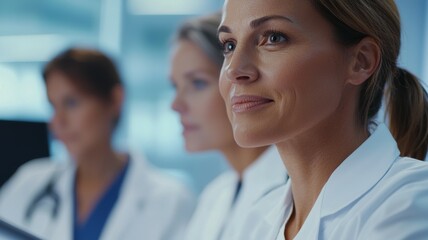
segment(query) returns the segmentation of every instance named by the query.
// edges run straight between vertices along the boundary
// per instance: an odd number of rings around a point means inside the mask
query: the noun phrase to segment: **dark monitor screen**
[[[42,122],[13,121],[7,120],[0,120],[0,151],[1,155],[0,166],[0,187],[13,175],[19,166],[28,161],[37,158],[49,156],[49,141],[48,128],[46,123]]]

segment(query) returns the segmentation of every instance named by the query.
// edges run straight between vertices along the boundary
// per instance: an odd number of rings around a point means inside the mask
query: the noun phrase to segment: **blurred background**
[[[95,47],[105,52],[115,60],[125,82],[127,93],[127,99],[121,124],[118,130],[115,142],[118,148],[142,152],[150,162],[183,179],[198,193],[213,178],[228,167],[219,153],[212,152],[200,154],[187,154],[184,149],[179,118],[170,108],[174,92],[168,79],[169,63],[169,55],[172,33],[182,21],[190,17],[219,10],[224,2],[219,0],[24,0],[0,0],[0,117],[6,125],[2,128],[0,122],[0,132],[11,130],[10,120],[30,121],[38,123],[48,121],[52,111],[48,103],[40,71],[45,63],[60,51],[71,46]],[[403,25],[402,48],[399,64],[415,74],[427,84],[428,80],[428,0],[396,0],[400,10]],[[61,159],[66,154],[63,146],[54,139],[50,139],[48,153]],[[19,151],[26,153],[28,144],[16,143],[16,148],[9,151],[11,155],[1,157],[2,166],[7,165]],[[19,137],[14,130],[9,134],[0,134],[4,141]],[[38,136],[36,130],[27,130],[28,138]]]

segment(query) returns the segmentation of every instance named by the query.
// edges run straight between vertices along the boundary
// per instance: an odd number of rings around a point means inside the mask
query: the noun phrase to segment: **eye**
[[[265,40],[267,45],[279,44],[280,43],[286,42],[288,41],[288,37],[284,34],[280,32],[271,30],[266,32],[263,35],[266,40]]]
[[[192,81],[192,86],[197,90],[201,90],[205,89],[208,84],[205,80],[199,79],[195,79],[193,80]]]
[[[70,98],[66,98],[64,102],[64,106],[69,109],[72,109],[78,106],[79,103],[77,99],[69,97]]]
[[[222,45],[223,53],[226,54],[230,53],[231,52],[235,49],[236,46],[234,42],[232,41],[226,41],[221,44]]]

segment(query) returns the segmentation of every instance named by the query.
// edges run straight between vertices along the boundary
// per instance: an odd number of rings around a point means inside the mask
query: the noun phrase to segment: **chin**
[[[87,151],[80,146],[66,146],[67,150],[70,156],[76,160],[79,159],[87,154]]]
[[[200,152],[208,151],[213,150],[212,146],[208,146],[201,143],[204,143],[201,141],[194,143],[196,142],[187,142],[186,140],[185,147],[186,151],[189,152],[195,153]]]
[[[274,144],[276,143],[272,141],[271,141],[270,137],[266,136],[266,132],[260,133],[252,131],[244,131],[237,129],[235,129],[234,134],[234,138],[236,142],[240,147],[247,148],[252,148],[268,146]]]

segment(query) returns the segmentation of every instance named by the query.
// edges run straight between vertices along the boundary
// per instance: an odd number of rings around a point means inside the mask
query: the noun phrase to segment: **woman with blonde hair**
[[[189,152],[198,152],[210,150],[218,150],[224,155],[232,169],[222,174],[206,187],[201,195],[196,211],[191,220],[185,239],[190,240],[202,240],[235,239],[241,228],[243,221],[251,206],[271,190],[285,184],[287,177],[278,153],[275,147],[242,148],[237,145],[233,137],[232,130],[223,100],[219,92],[218,82],[223,56],[217,38],[217,29],[221,19],[220,13],[189,20],[178,29],[172,55],[171,80],[176,90],[176,95],[172,106],[180,115],[186,147]]]

